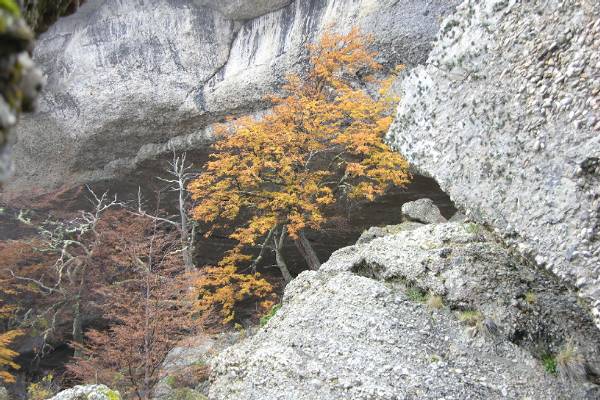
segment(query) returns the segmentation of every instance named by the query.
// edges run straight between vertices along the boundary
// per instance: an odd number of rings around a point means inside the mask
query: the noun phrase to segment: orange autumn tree
[[[15,382],[15,377],[10,372],[6,371],[6,368],[17,369],[20,367],[13,360],[19,354],[10,348],[10,346],[15,339],[23,334],[22,331],[13,329],[14,330],[7,330],[1,333],[0,334],[0,382],[11,383]],[[15,306],[3,304],[0,299],[0,319],[4,320],[10,318],[15,310]],[[14,291],[8,285],[6,280],[0,280],[0,293],[2,297],[6,294],[14,294]]]
[[[383,139],[392,121],[392,114],[398,99],[387,94],[394,78],[393,72],[383,79],[384,67],[376,61],[377,53],[368,49],[373,40],[354,29],[346,35],[327,31],[318,43],[309,46],[309,68],[303,76],[291,74],[283,88],[283,95],[270,97],[274,109],[263,118],[245,117],[216,127],[218,140],[213,147],[214,152],[202,172],[188,187],[196,204],[193,210],[194,218],[217,229],[233,229],[230,237],[239,243],[220,261],[218,267],[210,268],[198,285],[203,296],[201,302],[205,308],[214,300],[215,288],[205,289],[211,282],[211,274],[223,280],[223,274],[236,274],[239,268],[246,266],[255,274],[267,248],[274,251],[277,264],[286,282],[292,279],[282,251],[286,240],[293,241],[310,269],[318,269],[320,262],[305,234],[309,230],[319,230],[327,220],[326,211],[340,201],[372,201],[391,187],[407,185],[410,177],[406,160],[388,146]],[[250,255],[249,249],[260,247],[260,253],[256,259]]]

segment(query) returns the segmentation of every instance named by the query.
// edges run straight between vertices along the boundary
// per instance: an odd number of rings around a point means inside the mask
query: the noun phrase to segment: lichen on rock
[[[122,400],[119,392],[111,389],[104,385],[80,385],[60,392],[50,399],[48,400],[83,400],[81,399],[90,400]]]

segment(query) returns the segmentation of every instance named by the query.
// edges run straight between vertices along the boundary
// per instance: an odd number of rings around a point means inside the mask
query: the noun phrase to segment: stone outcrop
[[[586,0],[553,0],[537,4],[509,1],[485,0],[465,2],[442,23],[440,36],[425,66],[415,68],[402,84],[403,99],[389,138],[419,171],[434,177],[460,208],[468,212],[469,218],[494,227],[509,240],[514,240],[520,251],[577,288],[582,296],[591,301],[597,313],[600,302],[600,54],[600,3]]]
[[[334,23],[340,30],[355,26],[374,35],[383,62],[390,66],[400,63],[414,65],[425,61],[438,28],[440,16],[448,14],[457,0],[411,0],[400,2],[393,0],[310,0],[304,1],[260,0],[247,1],[177,0],[153,0],[144,2],[111,0],[87,0],[74,14],[60,19],[40,38],[33,57],[48,77],[48,86],[41,97],[39,112],[22,120],[15,152],[17,176],[5,189],[6,197],[38,190],[43,193],[64,186],[122,177],[133,171],[150,168],[151,161],[173,149],[196,151],[195,158],[202,161],[211,138],[210,125],[227,115],[256,112],[265,108],[264,96],[277,88],[286,74],[301,67],[306,44]]]
[[[446,219],[442,215],[438,207],[436,207],[433,201],[427,198],[423,198],[412,202],[408,202],[402,205],[402,212],[406,220],[428,224],[431,223],[437,223],[446,222]]]
[[[104,385],[81,385],[60,392],[48,400],[122,400],[118,392],[110,389]]]
[[[513,398],[593,399],[600,395],[598,378],[600,333],[575,297],[551,276],[522,262],[496,241],[491,233],[475,224],[445,223],[419,227],[339,250],[317,271],[304,272],[286,288],[283,306],[264,328],[251,338],[224,351],[213,364],[213,378],[209,399],[314,399],[317,392],[319,399],[428,399],[451,398],[490,399]],[[560,360],[557,375],[544,369],[544,359]],[[567,350],[572,352],[568,361],[564,361]]]

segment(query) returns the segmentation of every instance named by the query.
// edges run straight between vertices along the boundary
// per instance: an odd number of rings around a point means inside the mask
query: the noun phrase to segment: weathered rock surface
[[[442,215],[439,209],[431,199],[423,198],[412,202],[408,202],[402,205],[402,213],[405,218],[410,221],[420,222],[425,224],[446,222],[446,219]]]
[[[481,227],[472,224],[448,223],[421,227],[339,250],[317,271],[304,272],[287,287],[281,310],[253,337],[224,351],[213,364],[214,372],[209,399],[410,399],[492,399],[511,398],[594,399],[600,394],[594,372],[598,365],[600,336],[592,321],[572,295],[542,271],[532,269],[516,260]],[[545,355],[555,356],[569,343],[576,347],[578,356],[571,358],[588,370],[571,383],[545,371],[540,358]],[[441,296],[442,308],[434,309],[421,302],[427,296]]]
[[[553,0],[537,4],[509,1],[464,1],[454,15],[448,17],[442,25],[440,36],[425,66],[416,68],[403,83],[403,99],[389,137],[415,167],[437,179],[443,189],[449,193],[458,206],[469,212],[469,218],[488,224],[519,243],[522,251],[566,281],[580,289],[580,293],[593,302],[597,310],[600,304],[600,51],[600,2],[584,0]]]
[[[318,0],[296,1],[278,10],[286,2],[278,0],[216,2],[211,0],[152,0],[143,2],[112,0],[87,0],[74,15],[61,18],[41,37],[33,55],[48,77],[48,85],[41,99],[38,113],[23,119],[15,151],[17,176],[6,188],[5,195],[9,196],[31,191],[46,192],[59,187],[123,176],[136,169],[148,168],[148,161],[175,148],[188,151],[198,149],[200,159],[211,136],[209,125],[228,114],[255,112],[265,108],[264,96],[277,88],[284,74],[300,67],[306,44],[334,22],[341,30],[356,26],[374,35],[383,61],[390,66],[399,63],[413,65],[425,61],[441,17],[450,11],[457,0],[406,0]],[[271,12],[243,22],[233,20],[246,17],[247,4],[254,4],[253,11]]]
[[[227,18],[235,20],[246,20],[258,17],[280,9],[290,4],[294,0],[192,0],[197,4],[201,6],[205,6],[218,11],[225,15]]]
[[[357,241],[357,244],[362,244],[367,243],[377,238],[383,237],[395,234],[403,231],[415,229],[422,226],[423,224],[416,222],[407,221],[400,224],[394,225],[389,225],[381,227],[372,227],[367,230],[363,232]]]
[[[254,329],[248,331],[227,332],[211,336],[205,335],[189,338],[178,346],[171,350],[164,361],[161,372],[165,377],[155,386],[151,400],[179,400],[178,394],[184,400],[204,400],[208,390],[208,384],[206,380],[208,372],[208,363],[222,351],[254,332]],[[185,382],[180,382],[179,378],[184,378]]]
[[[50,399],[48,400],[83,400],[81,399],[90,400],[121,400],[119,393],[110,389],[104,385],[82,385],[80,386],[76,386],[70,389],[62,391]]]

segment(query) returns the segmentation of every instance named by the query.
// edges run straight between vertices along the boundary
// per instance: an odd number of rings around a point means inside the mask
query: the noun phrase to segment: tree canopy
[[[196,202],[193,213],[195,219],[210,226],[209,234],[216,229],[229,229],[231,238],[239,244],[219,262],[219,266],[234,274],[237,268],[249,266],[256,272],[257,262],[248,250],[257,246],[274,248],[279,268],[287,281],[291,277],[281,253],[283,242],[288,238],[294,241],[310,268],[318,268],[319,261],[303,233],[308,230],[319,230],[327,220],[327,210],[341,202],[372,201],[392,187],[405,186],[410,180],[407,161],[387,145],[383,139],[392,121],[392,114],[398,99],[388,94],[396,72],[386,73],[384,66],[376,61],[377,53],[369,49],[372,40],[355,29],[344,35],[327,31],[318,43],[309,46],[309,67],[305,74],[288,76],[281,95],[271,95],[272,111],[261,117],[246,116],[220,125],[215,129],[218,139],[213,148],[214,152],[200,175],[189,184],[188,188]]]

